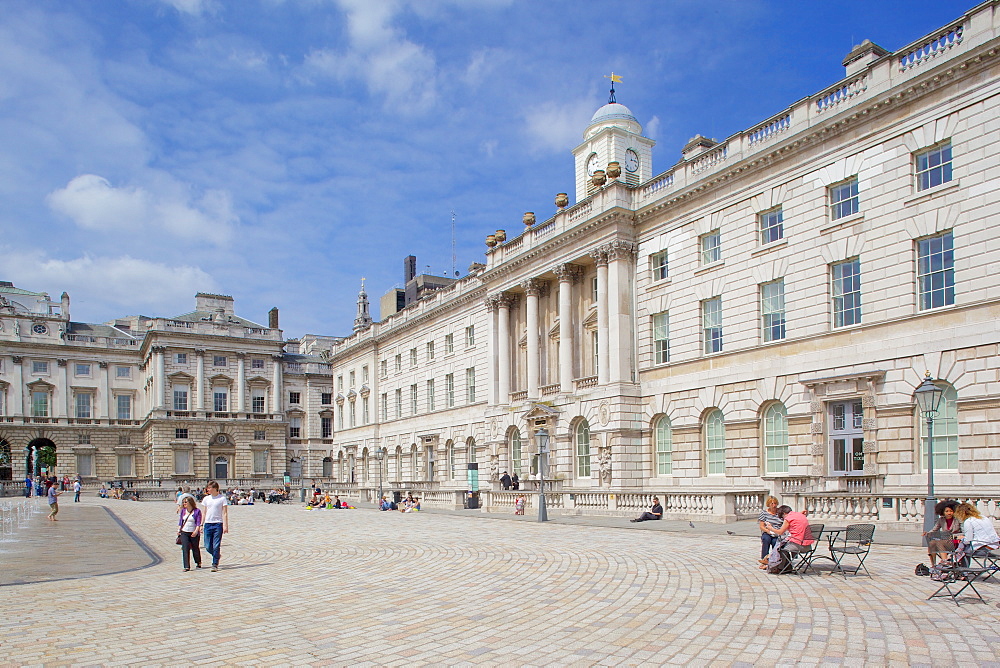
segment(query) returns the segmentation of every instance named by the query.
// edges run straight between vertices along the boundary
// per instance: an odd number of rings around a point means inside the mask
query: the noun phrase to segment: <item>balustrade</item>
[[[915,48],[906,51],[899,59],[899,68],[901,72],[918,66],[962,43],[964,30],[964,25],[960,24],[943,30],[928,41]]]

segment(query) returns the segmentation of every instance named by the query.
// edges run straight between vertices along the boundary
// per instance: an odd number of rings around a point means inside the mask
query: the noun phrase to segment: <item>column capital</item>
[[[13,357],[12,355],[12,362],[15,364],[21,364],[23,361],[23,356],[14,355]]]
[[[520,284],[520,286],[528,296],[542,296],[547,292],[548,282],[537,278],[524,279]]]
[[[606,266],[608,263],[608,255],[606,246],[601,246],[590,251],[589,255],[594,259],[597,266]]]
[[[637,249],[636,244],[630,241],[616,239],[607,244],[605,248],[609,261],[622,260],[631,261],[635,256]]]
[[[583,268],[578,265],[570,263],[563,263],[557,265],[552,268],[552,271],[557,277],[560,282],[575,282],[579,281],[583,274]]]
[[[66,367],[67,363],[67,359],[57,359],[57,365],[60,367]]]
[[[199,357],[204,357],[206,353],[206,349],[195,349],[195,355]]]
[[[484,304],[488,312],[492,312],[496,311],[499,306],[500,298],[500,294],[495,294],[487,296],[483,300]]]
[[[166,347],[164,346],[154,346],[150,349],[153,353],[164,354],[166,351]]]
[[[106,361],[100,361],[99,363],[98,361],[99,367],[99,368],[104,369],[108,368],[108,362]]]
[[[272,359],[276,362],[282,362],[284,358],[282,354],[272,354]]]
[[[236,357],[241,360],[243,360],[247,357],[247,353],[243,352],[236,352]]]

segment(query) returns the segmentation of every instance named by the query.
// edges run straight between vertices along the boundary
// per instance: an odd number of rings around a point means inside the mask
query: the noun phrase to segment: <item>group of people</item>
[[[1000,549],[1000,538],[991,520],[984,517],[973,505],[952,500],[943,500],[934,507],[938,517],[930,532],[924,532],[924,538],[931,532],[937,535],[927,541],[929,559],[933,567],[938,559],[959,561],[967,563],[970,557],[983,556],[993,550]]]
[[[229,533],[228,512],[229,502],[226,495],[221,493],[219,483],[210,480],[204,489],[201,501],[202,507],[198,508],[198,501],[188,488],[183,487],[178,490],[176,502],[178,507],[178,521],[177,544],[181,546],[183,571],[191,571],[191,557],[193,556],[196,568],[202,568],[202,558],[200,546],[201,536],[204,535],[206,550],[212,558],[211,572],[218,572],[221,556],[221,545],[222,535]]]
[[[809,528],[809,521],[805,512],[797,512],[787,505],[779,505],[777,498],[770,496],[765,499],[765,507],[758,517],[758,521],[761,532],[761,549],[759,562],[759,569],[768,570],[770,558],[773,552],[780,549],[789,555],[810,551],[815,540]]]
[[[49,498],[49,492],[53,487],[57,487],[57,492],[59,493],[72,490],[75,494],[74,502],[79,502],[80,495],[82,487],[81,483],[82,479],[79,475],[72,479],[68,475],[64,475],[61,480],[56,476],[42,476],[40,475],[33,477],[27,474],[24,480],[24,498],[30,498],[33,494],[38,497],[45,496]]]
[[[501,488],[504,490],[519,490],[520,481],[517,473],[515,472],[512,477],[507,471],[503,471],[500,480]]]
[[[389,501],[386,496],[382,496],[379,503],[379,511],[385,511],[415,512],[420,511],[421,507],[420,499],[414,496],[410,493],[398,503],[394,501]]]
[[[349,505],[346,501],[342,501],[337,494],[332,499],[329,493],[324,494],[315,494],[310,502],[306,506],[306,510],[321,509],[353,509],[354,507]]]

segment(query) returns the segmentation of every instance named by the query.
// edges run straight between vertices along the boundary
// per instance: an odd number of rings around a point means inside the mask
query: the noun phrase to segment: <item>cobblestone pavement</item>
[[[61,511],[59,529],[104,503],[164,560],[144,568],[102,576],[0,587],[7,613],[0,625],[0,664],[390,665],[451,664],[575,665],[731,664],[948,665],[996,665],[1000,636],[1000,583],[979,585],[988,603],[926,601],[936,584],[912,575],[914,564],[927,558],[919,547],[878,545],[869,561],[874,578],[845,579],[839,575],[769,576],[755,566],[759,543],[754,537],[639,530],[623,521],[621,527],[520,521],[450,513],[380,513],[374,510],[306,511],[298,505],[235,507],[230,512],[232,533],[223,538],[223,570],[182,572],[172,504],[89,500]],[[86,543],[64,544],[55,539],[58,549],[76,556],[88,553]],[[40,533],[54,529],[40,516],[31,530]],[[121,548],[121,554],[133,559],[137,548]]]

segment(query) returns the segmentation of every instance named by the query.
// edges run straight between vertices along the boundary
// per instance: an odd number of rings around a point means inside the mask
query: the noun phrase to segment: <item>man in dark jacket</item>
[[[661,520],[663,511],[662,507],[659,503],[658,497],[653,496],[653,504],[649,512],[645,512],[637,518],[630,520],[632,522],[640,522],[650,520]]]

